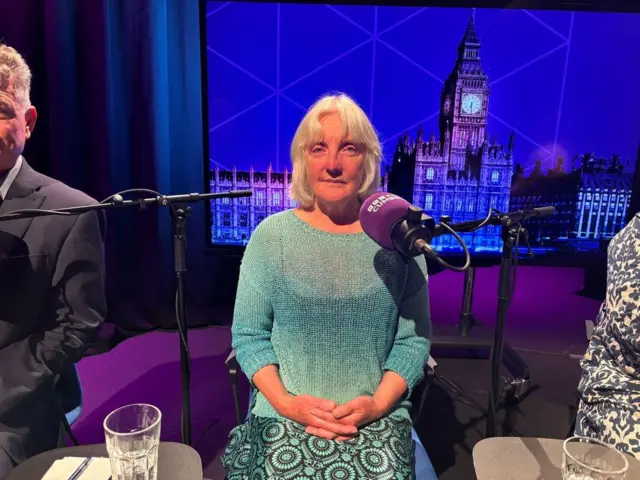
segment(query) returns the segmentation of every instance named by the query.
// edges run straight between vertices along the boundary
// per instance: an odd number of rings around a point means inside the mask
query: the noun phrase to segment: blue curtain
[[[23,53],[33,71],[32,101],[40,112],[39,123],[25,153],[27,160],[37,169],[84,191],[100,200],[115,192],[135,187],[154,189],[165,194],[200,192],[204,190],[199,15],[198,0],[22,0],[0,3],[0,38]],[[166,208],[151,207],[142,212],[121,210],[110,211],[107,255],[111,314],[110,319],[128,327],[159,306],[173,305],[173,274],[171,224]],[[207,297],[213,287],[209,279],[210,262],[204,261],[205,233],[204,204],[194,204],[188,231],[190,293],[192,302]],[[173,320],[168,309],[168,318],[154,320],[169,327]],[[136,314],[122,307],[135,305]]]

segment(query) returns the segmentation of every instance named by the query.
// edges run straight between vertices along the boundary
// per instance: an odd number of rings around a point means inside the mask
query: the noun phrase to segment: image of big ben
[[[449,147],[450,168],[455,171],[464,171],[467,166],[467,154],[469,147],[480,146],[484,143],[487,127],[487,122],[489,93],[488,78],[482,69],[480,53],[480,44],[476,33],[474,20],[472,16],[463,41],[460,45],[458,51],[458,59],[452,72],[445,82],[442,94],[442,106],[440,114],[440,131],[445,133],[451,140]]]
[[[390,190],[418,206],[437,219],[442,215],[450,215],[455,223],[486,216],[490,208],[508,212],[511,181],[514,165],[514,136],[513,133],[506,148],[495,141],[489,142],[487,130],[489,98],[489,80],[482,67],[480,51],[481,47],[475,24],[475,16],[473,12],[458,50],[456,62],[442,89],[439,119],[439,138],[424,139],[421,128],[415,141],[410,141],[408,134],[400,139],[394,156],[389,179]],[[501,247],[498,228],[487,227],[472,235],[465,236],[465,241],[470,248],[493,250]],[[445,236],[437,239],[434,243],[442,248],[457,248],[455,239]]]

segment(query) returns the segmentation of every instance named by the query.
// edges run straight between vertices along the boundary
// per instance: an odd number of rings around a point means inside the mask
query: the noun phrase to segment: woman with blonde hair
[[[255,392],[248,421],[233,430],[223,460],[229,480],[255,478],[284,479],[413,479],[413,450],[408,398],[413,387],[422,379],[430,348],[430,320],[425,259],[406,258],[395,252],[383,250],[363,232],[359,222],[359,210],[364,198],[378,190],[380,183],[381,146],[373,126],[360,107],[349,97],[342,94],[323,97],[309,109],[297,130],[291,148],[293,171],[291,194],[300,206],[265,218],[252,235],[242,261],[232,329],[232,342],[241,368],[248,377]]]

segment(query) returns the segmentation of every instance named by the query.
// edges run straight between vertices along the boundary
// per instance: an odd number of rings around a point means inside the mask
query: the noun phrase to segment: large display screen
[[[308,106],[328,92],[345,92],[360,104],[378,131],[384,154],[382,190],[395,192],[436,218],[447,214],[455,222],[485,217],[491,207],[504,212],[545,205],[556,205],[557,215],[527,223],[530,244],[538,254],[598,251],[624,224],[628,212],[640,136],[640,64],[635,57],[640,44],[640,15],[562,11],[355,6],[230,2],[209,2],[205,9],[206,40],[205,63],[207,81],[209,186],[211,192],[251,188],[253,197],[211,202],[210,242],[212,246],[241,246],[247,243],[253,230],[266,216],[295,206],[287,191],[291,179],[290,142]],[[502,248],[498,227],[488,227],[464,238],[472,252],[493,252]],[[435,243],[441,251],[455,253],[460,249],[451,237],[439,237]]]

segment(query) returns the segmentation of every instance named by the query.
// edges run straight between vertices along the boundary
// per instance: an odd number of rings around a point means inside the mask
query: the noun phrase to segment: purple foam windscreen
[[[394,250],[394,246],[392,241],[391,232],[396,223],[407,215],[408,210],[411,205],[404,199],[394,194],[385,192],[379,192],[370,196],[365,200],[360,209],[359,218],[363,231],[381,247],[388,250]]]

